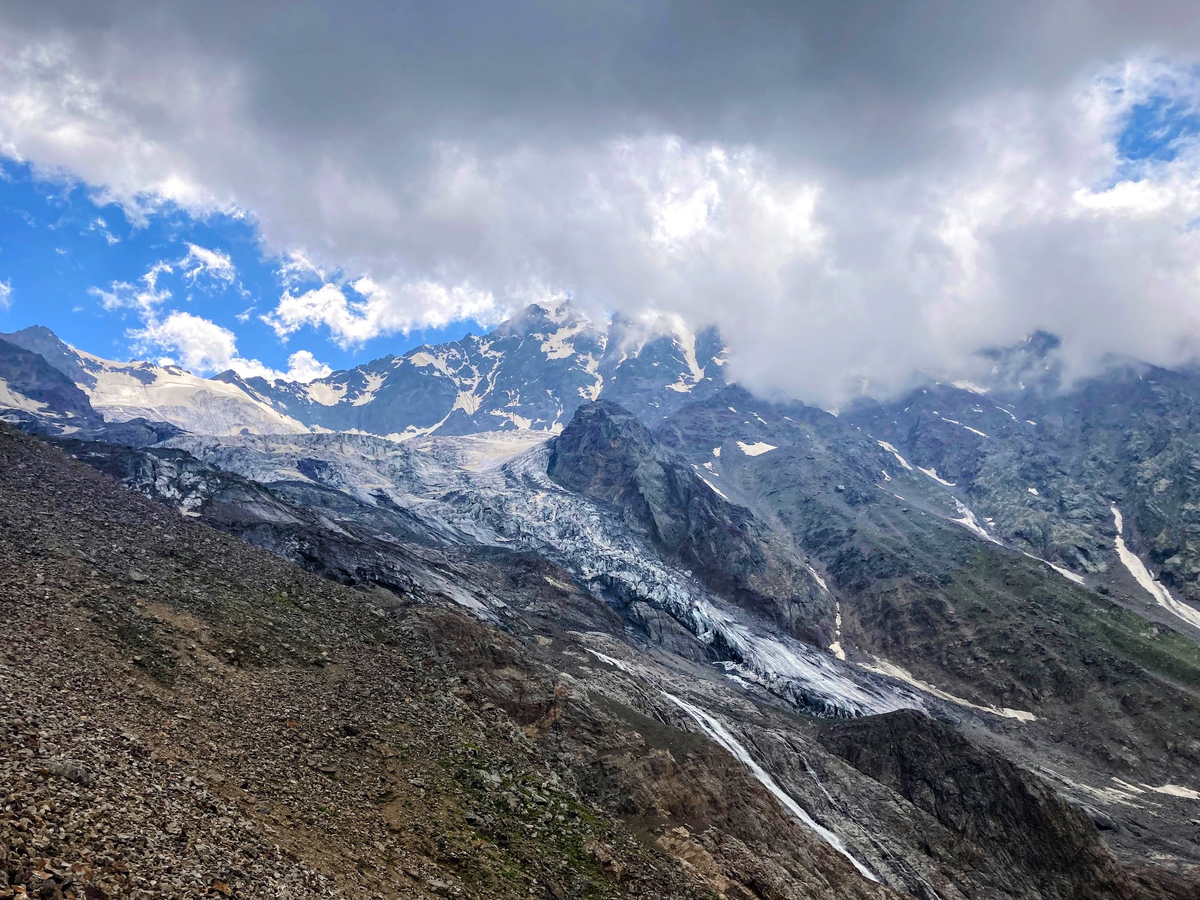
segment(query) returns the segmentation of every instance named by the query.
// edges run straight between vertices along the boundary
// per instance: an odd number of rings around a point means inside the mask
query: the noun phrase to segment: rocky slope
[[[837,414],[725,385],[717,338],[617,321],[597,329],[568,309],[535,308],[485,337],[420,350],[307,386],[196,379],[156,367],[99,362],[34,329],[23,334],[48,356],[17,349],[0,360],[5,383],[58,385],[33,413],[9,405],[11,418],[154,501],[171,521],[199,520],[354,591],[372,625],[435,620],[454,634],[437,656],[471,696],[505,713],[548,754],[557,777],[651,854],[666,853],[719,896],[798,896],[835,889],[834,871],[916,896],[1183,896],[1199,862],[1200,634],[1190,602],[1194,410],[1200,391],[1193,374],[1119,365],[1083,383],[1063,384],[1055,341],[1044,336],[989,355],[973,382],[929,384],[894,402],[861,401]],[[119,418],[141,409],[191,424],[192,431],[141,420],[66,427],[131,378],[141,384],[129,404],[95,407]],[[828,740],[827,718],[856,720],[848,731],[870,760]],[[75,490],[80,476],[41,455],[34,464]],[[984,827],[991,817],[1041,836],[1023,843]],[[306,429],[370,427],[405,440]],[[1057,877],[1065,858],[1080,860],[1079,882]],[[772,836],[782,828],[806,836],[781,850]],[[1030,802],[995,805],[1024,791]]]
[[[586,694],[513,640],[452,612],[390,600],[387,612],[364,595],[324,582],[146,500],[45,447],[6,431],[0,434],[0,564],[5,571],[3,681],[6,707],[0,777],[4,885],[17,893],[64,891],[74,896],[435,896],[602,896],[693,897],[710,893],[696,873],[629,826],[649,814],[671,828],[687,827],[664,810],[627,808],[630,824],[585,792],[600,786],[578,778],[592,765],[587,745],[564,735],[563,719],[586,740],[598,732],[629,742],[637,735],[601,710],[572,712]],[[765,859],[779,859],[778,870],[756,875],[775,888],[796,891],[800,874],[816,896],[888,897],[796,824],[730,758],[702,749],[691,769],[674,771],[675,791],[700,800],[711,784],[748,805],[709,834],[737,864],[711,864],[732,890],[738,865],[753,873]],[[746,827],[751,813],[790,837],[786,848],[755,847],[765,832]],[[705,744],[677,731],[676,744],[701,749]]]
[[[564,432],[551,442],[547,472],[555,482],[577,493],[618,508],[625,522],[659,549],[671,563],[696,573],[705,584],[736,602],[768,615],[782,631],[820,643],[824,624],[832,620],[832,600],[792,547],[745,509],[731,502],[662,446],[634,416],[612,402],[602,401],[581,406]]]
[[[103,419],[93,410],[86,394],[40,355],[5,340],[0,340],[0,417],[29,429],[46,433],[62,434],[99,426]]]
[[[249,896],[690,897],[921,897],[1062,896],[1053,864],[1019,843],[1004,855],[967,820],[929,811],[922,797],[881,774],[910,764],[904,747],[877,740],[873,753],[894,759],[866,778],[824,746],[843,746],[757,689],[747,691],[687,660],[662,660],[630,643],[623,625],[564,571],[538,558],[491,553],[407,558],[500,603],[502,630],[456,610],[455,593],[355,590],[324,581],[138,495],[30,438],[0,430],[0,565],[4,572],[3,702],[21,713],[5,722],[0,780],[4,875],[10,885],[77,896]],[[1137,878],[1114,863],[1077,815],[1034,811],[1021,823],[1078,860],[1076,896],[1181,897],[1187,888],[1164,873]],[[946,728],[928,728],[924,779],[947,790],[981,752]],[[1048,788],[1021,774],[1050,810],[1062,810]]]

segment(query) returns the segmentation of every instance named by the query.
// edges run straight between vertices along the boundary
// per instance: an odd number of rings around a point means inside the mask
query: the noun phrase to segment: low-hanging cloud
[[[724,330],[732,372],[749,383],[831,403],[864,378],[885,392],[914,374],[959,371],[979,346],[1009,342],[1037,328],[1055,331],[1079,371],[1113,352],[1171,365],[1194,357],[1200,337],[1196,222],[1200,217],[1200,151],[1190,131],[1169,132],[1165,151],[1138,159],[1121,144],[1131,113],[1166,97],[1176,118],[1197,114],[1200,98],[1189,50],[1200,36],[1200,22],[1174,4],[882,4],[866,17],[837,4],[555,3],[329,5],[160,7],[131,2],[65,6],[14,4],[0,16],[0,151],[85,181],[137,219],[169,201],[198,213],[233,208],[253,214],[288,286],[262,315],[282,339],[304,328],[318,328],[346,347],[383,334],[466,318],[489,321],[529,300],[568,293],[594,312],[657,310]]]

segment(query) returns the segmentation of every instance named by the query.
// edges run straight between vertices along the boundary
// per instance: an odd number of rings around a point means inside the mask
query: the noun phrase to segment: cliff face
[[[832,598],[822,590],[794,550],[748,510],[729,501],[683,460],[661,445],[633,415],[612,402],[600,401],[580,407],[563,433],[551,441],[548,474],[558,485],[617,508],[631,529],[646,536],[671,562],[696,574],[708,586],[778,621],[794,634],[815,634],[819,623],[832,617]]]
[[[992,751],[979,747],[953,729],[913,711],[901,711],[849,722],[831,723],[821,729],[819,741],[859,771],[895,791],[964,839],[974,853],[959,853],[964,868],[959,877],[968,882],[977,876],[973,869],[980,859],[988,859],[988,867],[1002,874],[1002,886],[1019,894],[1036,889],[1043,897],[1080,898],[1117,898],[1133,896],[1134,886],[1102,846],[1095,825],[1083,811],[1068,804],[1045,783]]]

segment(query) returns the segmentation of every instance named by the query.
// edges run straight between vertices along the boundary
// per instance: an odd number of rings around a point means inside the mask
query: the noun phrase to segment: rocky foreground
[[[694,758],[695,791],[675,786],[694,824],[713,818],[713,793],[743,795],[727,819],[749,819],[781,840],[785,868],[729,835],[709,834],[721,864],[670,815],[643,834],[605,811],[599,794],[620,792],[612,776],[598,770],[586,785],[578,780],[597,760],[551,732],[565,714],[587,729],[575,690],[531,670],[508,638],[454,612],[417,607],[383,612],[367,595],[320,579],[141,497],[43,444],[5,429],[0,436],[0,826],[0,897],[501,897],[716,896],[697,869],[659,848],[655,838],[694,859],[727,896],[754,896],[717,871],[740,871],[746,883],[778,886],[795,896],[886,897],[892,893],[862,880],[838,855],[791,823],[732,759],[699,736],[676,731],[672,738]],[[467,671],[493,674],[489,698],[468,684]],[[653,766],[679,769],[668,753],[659,753]]]
[[[0,813],[0,898],[202,897],[889,898],[903,895],[863,876],[842,853],[792,817],[744,765],[703,734],[694,722],[619,665],[603,662],[552,624],[570,593],[567,574],[535,559],[507,570],[516,591],[546,609],[544,633],[505,633],[460,612],[378,589],[351,589],[320,578],[135,493],[40,441],[0,426]],[[778,709],[761,708],[757,751],[823,793],[809,760],[836,793],[858,796],[859,835],[873,865],[918,897],[1177,898],[1198,896],[1194,885],[1161,871],[1125,869],[1107,852],[1089,818],[1032,776],[915,712],[824,726]]]

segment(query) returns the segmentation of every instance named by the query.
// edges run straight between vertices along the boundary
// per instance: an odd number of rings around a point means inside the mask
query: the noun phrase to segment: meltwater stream
[[[851,854],[838,836],[818,823],[754,760],[746,749],[719,720],[705,711],[682,699],[664,691],[663,695],[689,715],[709,738],[729,752],[749,769],[752,774],[763,784],[787,811],[847,859],[862,876],[878,883],[878,878],[860,861]]]

